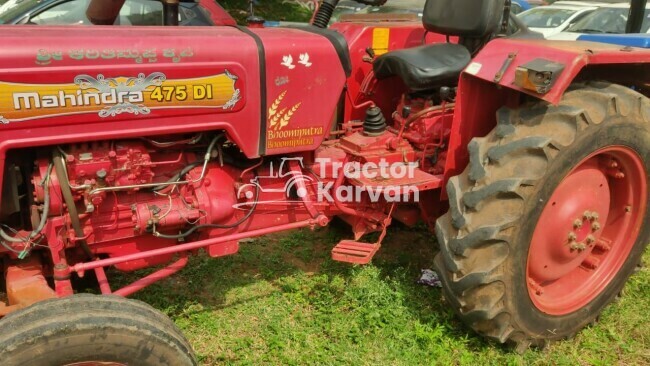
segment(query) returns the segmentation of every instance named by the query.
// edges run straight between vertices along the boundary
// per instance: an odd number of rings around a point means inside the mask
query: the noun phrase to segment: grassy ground
[[[440,290],[416,284],[420,269],[430,267],[435,245],[433,237],[424,229],[410,230],[401,227],[391,232],[372,266],[354,267],[330,261],[328,252],[332,245],[348,234],[343,225],[313,232],[307,230],[259,239],[243,245],[239,255],[220,259],[197,256],[179,275],[147,289],[135,296],[168,314],[186,334],[204,365],[230,364],[243,365],[278,364],[299,365],[307,364],[330,365],[420,365],[424,364],[497,365],[650,365],[650,270],[644,269],[630,281],[623,299],[606,310],[598,324],[583,331],[575,339],[553,345],[545,351],[532,351],[519,355],[502,346],[485,342],[458,322],[442,300]],[[123,284],[135,277],[128,275],[118,278]]]

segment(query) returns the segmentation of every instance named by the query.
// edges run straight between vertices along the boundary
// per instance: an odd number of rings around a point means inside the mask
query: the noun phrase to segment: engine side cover
[[[224,130],[247,156],[309,150],[317,148],[328,129],[346,78],[334,49],[325,37],[297,30],[259,29],[259,38],[234,27],[184,27],[174,28],[152,27],[0,27],[0,98],[0,146],[9,140],[40,140],[44,143],[59,143],[139,137],[173,133]]]

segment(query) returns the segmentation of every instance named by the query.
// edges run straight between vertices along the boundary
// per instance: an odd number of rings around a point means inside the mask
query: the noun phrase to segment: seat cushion
[[[447,43],[442,43],[395,51],[387,53],[377,58],[374,63],[374,70],[376,77],[380,80],[395,76],[399,76],[412,91],[424,91],[443,85],[448,82],[456,82],[461,72],[471,61],[471,56],[468,50],[462,45]]]

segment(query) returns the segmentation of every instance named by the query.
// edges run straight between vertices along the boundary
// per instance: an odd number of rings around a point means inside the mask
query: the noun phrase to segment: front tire
[[[3,366],[37,365],[42,366],[87,365],[93,364],[154,366],[158,365],[179,366],[192,366],[197,364],[190,345],[175,325],[166,316],[144,303],[115,296],[76,295],[68,298],[47,300],[18,311],[9,315],[0,321],[0,358]]]
[[[650,237],[647,183],[650,178],[650,104],[647,98],[625,87],[607,83],[592,83],[573,87],[556,107],[542,102],[516,110],[500,109],[497,128],[484,138],[475,138],[469,145],[470,165],[462,175],[451,178],[447,186],[451,210],[437,221],[436,230],[440,248],[436,263],[442,278],[444,293],[462,319],[478,333],[503,343],[514,342],[521,352],[530,346],[541,346],[550,341],[570,337],[597,318],[602,311],[620,292],[639,262]]]

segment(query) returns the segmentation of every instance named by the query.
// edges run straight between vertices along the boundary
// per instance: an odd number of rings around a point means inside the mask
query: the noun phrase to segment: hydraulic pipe
[[[179,26],[179,0],[161,0],[163,4],[163,18],[165,26]]]

